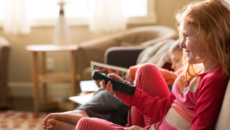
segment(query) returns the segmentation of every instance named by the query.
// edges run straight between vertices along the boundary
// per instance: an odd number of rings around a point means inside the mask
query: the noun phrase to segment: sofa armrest
[[[142,50],[146,48],[147,47],[141,46],[137,46],[133,47],[112,47],[106,50],[105,54],[104,58],[105,57],[104,63],[117,66],[122,67],[128,68],[133,65],[136,65],[136,61],[139,54]]]

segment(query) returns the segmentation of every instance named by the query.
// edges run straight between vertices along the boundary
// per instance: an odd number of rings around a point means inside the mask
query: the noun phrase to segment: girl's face
[[[186,54],[187,58],[187,62],[190,64],[194,64],[203,63],[204,56],[202,56],[202,52],[201,41],[198,36],[197,34],[196,27],[193,25],[188,23],[182,22],[181,27],[182,38],[181,40],[180,47],[183,48]]]
[[[170,56],[171,60],[172,60],[172,64],[171,68],[175,71],[179,70],[183,65],[182,60],[182,55],[183,55],[181,51],[175,50],[177,51],[173,51]]]

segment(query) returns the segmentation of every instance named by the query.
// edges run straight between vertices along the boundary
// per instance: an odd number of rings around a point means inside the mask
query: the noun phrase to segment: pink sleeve
[[[222,104],[223,99],[228,81],[228,79],[224,78],[222,77],[224,76],[215,76],[213,77],[207,78],[201,81],[201,82],[198,88],[197,89],[197,103],[195,109],[195,114],[193,119],[192,120],[191,125],[191,130],[210,130],[215,128],[216,120],[217,122],[218,117]]]
[[[136,106],[138,110],[144,114],[149,116],[152,119],[156,121],[160,121],[166,115],[168,111],[171,106],[172,102],[175,100],[175,96],[171,93],[170,95],[163,99],[161,99],[158,97],[153,97],[148,95],[148,94],[137,88],[134,94],[135,95],[132,95],[132,100],[131,97],[131,96],[123,93],[119,93],[115,96],[118,98],[127,105],[129,105]],[[130,102],[131,101],[131,104]]]

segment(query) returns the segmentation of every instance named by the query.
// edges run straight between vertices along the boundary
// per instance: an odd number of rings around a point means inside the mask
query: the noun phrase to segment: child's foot
[[[50,119],[52,119],[54,114],[48,114],[44,119],[42,124],[43,128],[44,129],[48,129],[48,125],[47,121]]]
[[[77,124],[78,120],[82,118],[83,117],[89,117],[87,113],[83,110],[76,110],[72,111],[63,113],[52,113],[48,115],[47,115],[43,121],[43,128],[46,129],[47,129],[47,122],[49,119],[53,119],[68,123],[75,125]]]
[[[47,122],[47,126],[48,124],[47,129],[50,130],[75,130],[75,125],[63,122],[53,119],[49,119]]]

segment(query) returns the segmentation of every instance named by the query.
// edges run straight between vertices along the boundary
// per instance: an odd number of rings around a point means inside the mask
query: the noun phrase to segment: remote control
[[[92,77],[95,80],[105,80],[105,85],[106,83],[107,85],[108,81],[111,81],[112,86],[113,84],[113,88],[115,91],[119,91],[125,93],[129,95],[133,95],[136,89],[136,86],[128,84],[119,80],[112,78],[108,76],[104,73],[98,70],[94,70]]]

